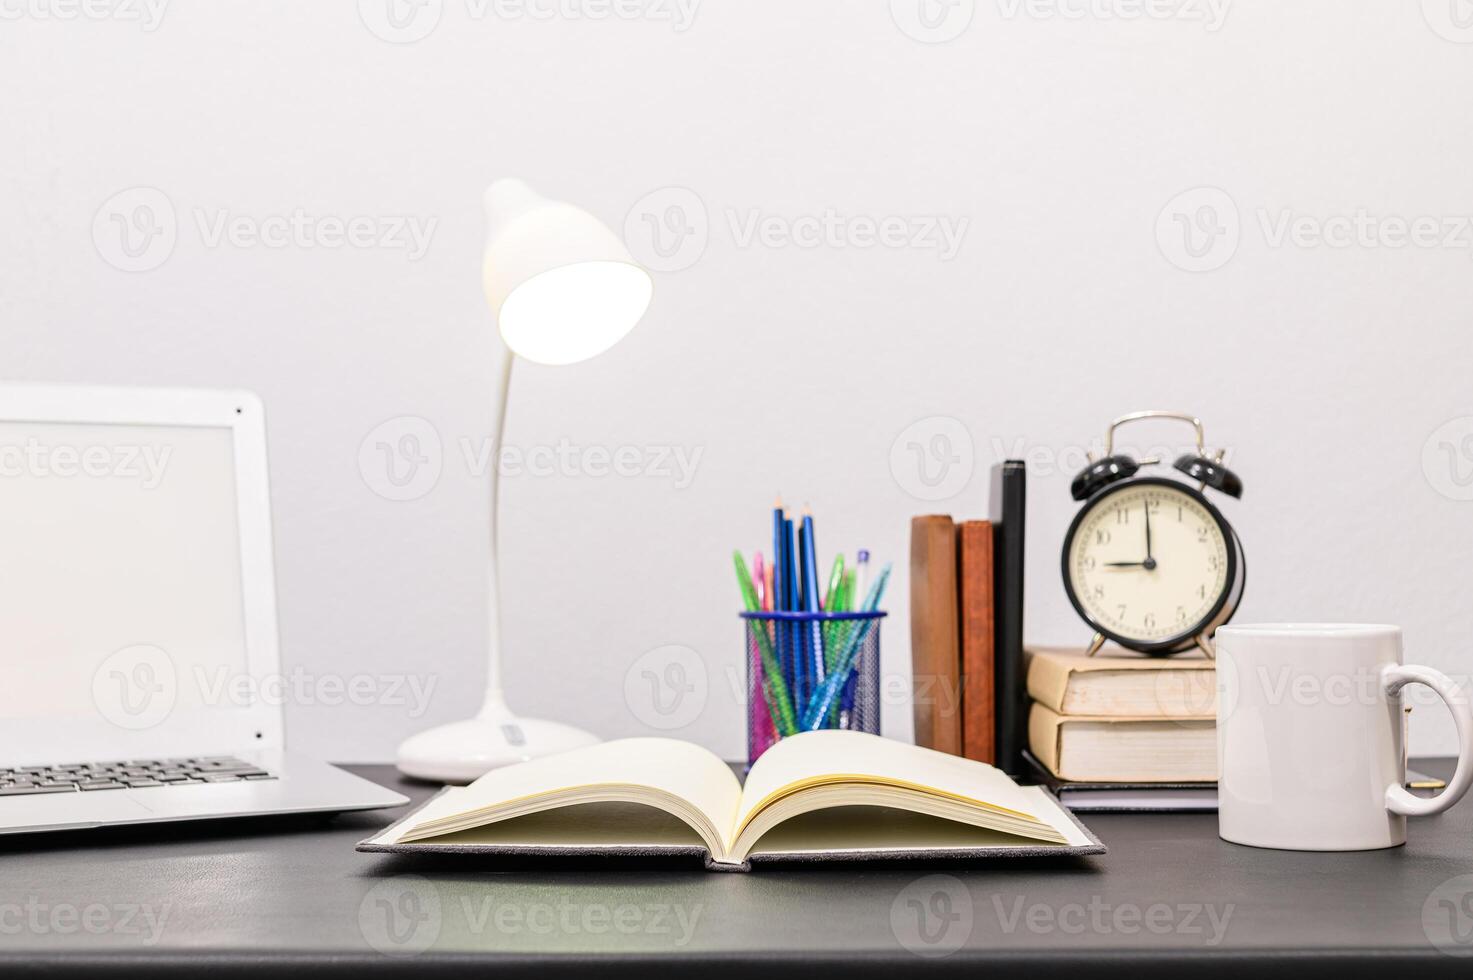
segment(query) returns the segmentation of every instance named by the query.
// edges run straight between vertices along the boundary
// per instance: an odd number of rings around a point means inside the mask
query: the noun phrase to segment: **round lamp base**
[[[397,749],[396,767],[406,775],[421,779],[451,783],[467,783],[493,769],[598,743],[601,739],[576,727],[545,720],[520,718],[509,714],[492,718],[474,718],[437,727],[407,738]]]

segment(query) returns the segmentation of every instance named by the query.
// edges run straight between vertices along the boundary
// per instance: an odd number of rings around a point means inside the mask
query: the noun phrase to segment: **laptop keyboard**
[[[183,786],[276,779],[275,775],[232,756],[207,757],[68,764],[45,766],[0,767],[0,797],[45,794],[87,792],[117,789]]]

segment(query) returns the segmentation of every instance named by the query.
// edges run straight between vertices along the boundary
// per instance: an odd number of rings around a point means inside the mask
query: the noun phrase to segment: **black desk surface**
[[[96,971],[239,975],[276,967],[350,975],[476,976],[730,974],[758,977],[838,967],[848,976],[906,977],[926,972],[998,977],[1170,976],[1174,978],[1362,975],[1372,966],[1430,977],[1473,977],[1473,876],[1473,844],[1473,801],[1444,816],[1412,821],[1408,846],[1381,852],[1325,854],[1253,850],[1218,840],[1215,815],[1100,815],[1085,820],[1111,849],[1107,857],[990,865],[841,865],[723,875],[685,864],[492,863],[356,853],[353,845],[403,811],[164,827],[0,839],[0,977],[59,977]],[[400,780],[389,766],[354,769],[421,799],[431,788]],[[1429,761],[1421,768],[1446,777],[1450,766]]]

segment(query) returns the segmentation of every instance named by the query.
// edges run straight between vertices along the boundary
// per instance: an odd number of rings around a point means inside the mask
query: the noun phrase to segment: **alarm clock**
[[[1118,417],[1108,427],[1103,457],[1090,463],[1071,483],[1071,496],[1084,504],[1066,532],[1062,555],[1062,575],[1070,603],[1095,633],[1087,652],[1092,657],[1107,640],[1152,656],[1168,656],[1198,647],[1210,658],[1215,657],[1210,640],[1213,631],[1231,619],[1241,600],[1246,573],[1243,549],[1234,528],[1207,497],[1208,490],[1238,499],[1242,493],[1242,481],[1223,465],[1223,451],[1208,455],[1201,420],[1176,412],[1142,411]],[[1142,468],[1162,462],[1113,453],[1115,431],[1124,424],[1145,419],[1172,419],[1192,424],[1196,435],[1196,453],[1179,456],[1171,466],[1187,480],[1138,474]]]

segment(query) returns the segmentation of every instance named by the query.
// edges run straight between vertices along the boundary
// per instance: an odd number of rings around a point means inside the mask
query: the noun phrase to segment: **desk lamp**
[[[543,364],[564,366],[594,357],[613,346],[633,328],[650,304],[653,286],[651,276],[635,262],[622,241],[604,224],[584,209],[540,196],[521,180],[503,179],[492,184],[483,195],[489,226],[482,271],[485,295],[510,354],[505,359],[494,423],[495,447],[499,459],[512,368],[518,356]],[[447,782],[467,782],[494,768],[596,743],[597,737],[578,728],[552,721],[518,717],[506,704],[501,687],[501,642],[499,602],[497,513],[499,466],[492,466],[490,486],[490,541],[488,575],[488,664],[484,703],[475,718],[443,725],[412,736],[398,746],[397,767],[408,776]]]

